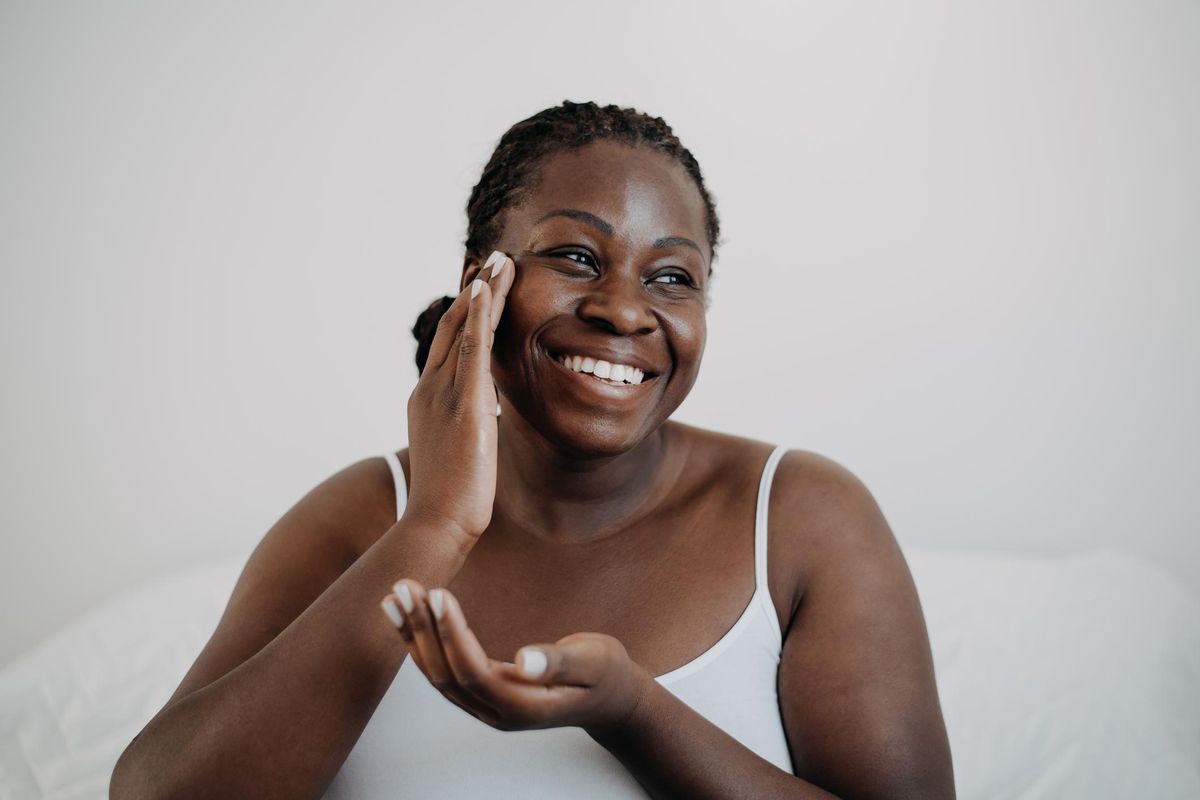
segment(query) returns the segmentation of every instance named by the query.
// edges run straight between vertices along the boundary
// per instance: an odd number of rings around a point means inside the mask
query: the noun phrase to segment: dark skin
[[[544,167],[534,199],[508,215],[499,249],[516,254],[516,279],[496,334],[492,373],[502,398],[498,487],[490,526],[462,572],[447,588],[485,653],[508,654],[535,642],[553,643],[575,631],[602,631],[618,639],[636,664],[652,677],[681,666],[705,651],[739,618],[753,591],[753,497],[769,447],[665,422],[695,383],[705,342],[705,295],[712,253],[678,241],[668,248],[652,247],[662,237],[704,242],[704,201],[682,167],[656,153],[605,143],[557,157]],[[769,543],[769,584],[785,639],[780,705],[798,773],[823,776],[819,785],[848,795],[953,794],[949,760],[921,613],[902,557],[877,506],[852,475],[813,453],[789,454],[777,478]],[[594,380],[567,373],[553,359],[567,352],[639,365],[654,376],[640,391],[613,398],[592,391]],[[680,768],[710,772],[710,780],[690,783],[686,777],[637,775],[644,784],[719,795],[721,759],[703,758]],[[814,595],[802,619],[797,613],[813,578],[828,587],[820,605]],[[819,746],[804,730],[842,731],[842,740]],[[701,563],[678,559],[680,531]],[[510,598],[503,589],[516,583],[537,588],[529,596]],[[416,632],[437,639],[437,626],[423,613]],[[560,209],[587,211],[591,216],[547,216]],[[496,699],[485,696],[476,708],[494,712]],[[812,653],[821,636],[829,648],[822,658]],[[478,274],[468,262],[463,285]],[[859,628],[861,639],[847,634],[845,625]],[[763,788],[778,789],[762,771]]]
[[[390,640],[371,629],[363,654],[378,671],[375,695],[331,737],[352,743],[406,652],[459,707],[505,730],[578,724],[612,752],[655,797],[954,797],[953,776],[924,621],[907,566],[883,515],[865,487],[846,469],[812,452],[790,451],[781,462],[770,498],[768,585],[784,638],[778,685],[781,714],[796,774],[786,774],[704,719],[652,680],[705,653],[739,619],[754,591],[754,495],[770,446],[667,421],[696,381],[705,344],[705,304],[711,260],[703,201],[691,178],[673,159],[651,150],[602,141],[546,159],[526,204],[506,212],[498,249],[512,257],[502,278],[468,256],[461,282],[490,280],[476,301],[458,300],[439,331],[446,361],[435,352],[409,405],[411,447],[399,454],[412,490],[404,518],[432,542],[451,542],[466,560],[430,586],[393,563],[393,579],[406,579],[417,606]],[[340,473],[305,499],[308,529],[264,538],[213,638],[164,711],[252,657],[265,662],[271,648],[254,655],[335,580],[337,588],[379,551],[380,533],[395,526],[395,495],[383,460],[368,459]],[[647,378],[637,386],[615,387],[570,371],[555,359],[564,354],[589,355],[641,367]],[[549,652],[551,668],[540,680],[524,679],[506,659],[532,643]],[[575,641],[588,680],[561,671],[555,648]],[[314,772],[306,787],[320,794],[343,756]],[[441,588],[447,613],[439,621],[431,614],[429,591]],[[570,702],[549,703],[556,691],[572,692]],[[497,389],[504,413],[492,417]],[[390,628],[377,608],[362,608]],[[465,356],[453,348],[476,340]],[[588,213],[549,216],[561,208]]]

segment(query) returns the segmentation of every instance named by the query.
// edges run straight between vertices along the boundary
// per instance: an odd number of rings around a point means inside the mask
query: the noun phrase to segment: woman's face
[[[504,232],[496,247],[514,258],[517,273],[494,342],[493,372],[498,388],[514,410],[551,443],[575,455],[614,455],[629,450],[660,426],[683,401],[697,378],[706,337],[705,303],[711,258],[704,202],[691,176],[672,158],[649,148],[602,141],[550,156],[539,167],[537,185],[522,205],[504,212]],[[616,365],[625,366],[625,380],[615,385]],[[599,362],[610,364],[608,380],[596,376],[606,369]]]

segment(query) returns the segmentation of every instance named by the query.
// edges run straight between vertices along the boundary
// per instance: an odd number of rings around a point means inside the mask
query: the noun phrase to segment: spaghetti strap
[[[407,500],[407,487],[405,475],[399,460],[394,452],[388,451],[383,454],[392,473],[396,502],[396,516],[397,522],[403,516]]]
[[[756,505],[755,536],[755,570],[756,592],[760,595],[772,627],[782,644],[782,636],[778,615],[770,596],[767,563],[768,535],[768,520],[771,488],[777,467],[787,448],[781,445],[774,449],[767,460],[761,477]]]

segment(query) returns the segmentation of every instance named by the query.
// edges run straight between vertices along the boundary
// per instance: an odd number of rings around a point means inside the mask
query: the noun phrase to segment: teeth
[[[643,382],[645,375],[644,371],[628,365],[616,364],[601,360],[575,355],[564,355],[559,359],[562,364],[573,371],[588,373],[609,383],[620,383],[632,385],[637,385]]]

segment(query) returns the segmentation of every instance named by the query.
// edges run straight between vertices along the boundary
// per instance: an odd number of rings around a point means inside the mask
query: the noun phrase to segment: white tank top
[[[406,659],[324,797],[369,800],[377,798],[434,798],[452,800],[481,798],[645,798],[649,796],[622,764],[578,726],[511,732],[497,730],[459,709],[432,686],[410,657]],[[778,705],[777,678],[782,639],[777,613],[769,595],[767,576],[767,512],[772,477],[785,448],[775,448],[766,463],[757,495],[755,530],[755,592],[741,616],[716,644],[690,662],[655,679],[670,692],[760,756],[791,774],[793,769]],[[384,454],[394,476],[398,520],[406,506],[407,492],[403,471],[394,453]]]

